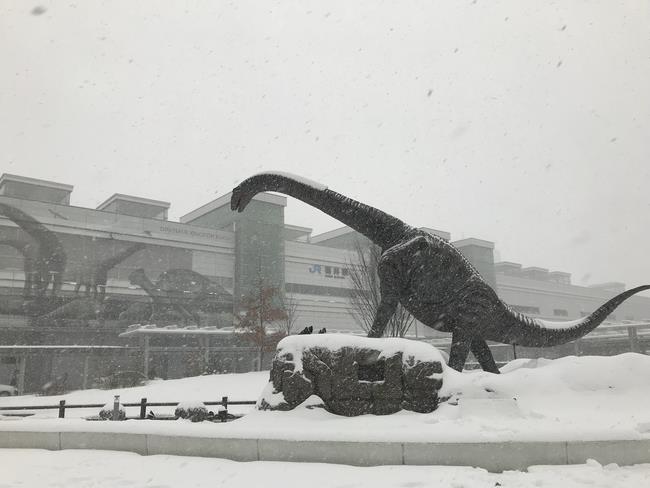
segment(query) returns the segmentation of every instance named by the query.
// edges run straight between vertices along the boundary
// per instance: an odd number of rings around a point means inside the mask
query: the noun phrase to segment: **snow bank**
[[[553,488],[560,487],[583,488],[603,487],[614,488],[647,487],[650,476],[650,464],[622,467],[613,464],[604,466],[594,461],[572,466],[537,466],[529,468],[528,472],[512,471],[501,473],[490,473],[480,468],[436,466],[393,466],[359,467],[328,464],[272,462],[237,462],[218,459],[164,455],[146,456],[125,452],[79,450],[55,451],[16,449],[1,449],[3,485],[8,486],[34,487],[63,486],[67,488],[133,486],[148,486],[162,488],[210,488],[223,484],[231,488],[248,488],[252,486],[281,486],[285,488],[302,488],[310,481],[320,488],[331,488],[347,486],[380,488],[399,487],[481,488],[502,486],[506,488],[525,487]]]
[[[26,395],[0,398],[0,406],[39,405],[58,405],[60,400],[65,400],[67,404],[97,404],[112,403],[115,395],[120,395],[120,403],[135,403],[146,397],[149,402],[193,402],[220,401],[223,396],[228,396],[230,400],[255,400],[268,381],[269,375],[268,371],[246,373],[205,375],[173,380],[151,380],[144,386],[106,390],[94,389],[74,391],[64,395],[50,396]],[[97,415],[98,409],[66,409],[66,418]],[[33,410],[34,416],[41,418],[57,418],[58,410]],[[152,410],[157,414],[174,414],[174,407],[149,407],[147,411]],[[241,414],[248,412],[253,406],[229,406],[229,412]],[[127,407],[127,412],[130,416],[137,415],[139,407]]]
[[[520,359],[506,365],[499,376],[479,371],[459,373],[447,368],[442,390],[449,399],[432,413],[424,414],[405,411],[385,416],[364,415],[351,418],[336,416],[314,405],[319,401],[313,397],[290,412],[252,411],[241,419],[223,424],[164,421],[89,422],[77,419],[25,419],[0,422],[0,430],[59,430],[88,431],[109,429],[121,432],[156,433],[170,435],[321,440],[420,442],[477,442],[642,439],[650,439],[650,356],[629,353],[612,357],[567,357],[551,361]],[[148,386],[109,392],[78,392],[70,395],[103,395],[101,402],[110,401],[114,394],[122,394],[121,401],[137,401],[143,395],[152,400],[179,400],[179,395],[200,400],[227,395],[233,399],[256,399],[268,383],[268,372],[233,375],[217,375],[153,383]],[[0,398],[0,404],[24,404],[31,400],[18,397]],[[59,397],[30,397],[40,402],[57,403]],[[88,414],[97,415],[97,408]],[[48,414],[55,417],[56,409]]]

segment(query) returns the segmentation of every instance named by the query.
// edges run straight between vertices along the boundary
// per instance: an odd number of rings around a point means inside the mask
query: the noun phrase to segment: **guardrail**
[[[67,404],[65,400],[60,400],[58,405],[37,405],[31,406],[27,405],[15,406],[6,406],[0,407],[0,411],[49,410],[58,409],[58,418],[65,418],[66,409],[85,408],[102,408],[107,404]],[[119,409],[120,405],[123,407],[140,407],[139,416],[130,418],[139,419],[147,419],[147,407],[173,407],[178,406],[180,402],[148,402],[147,398],[142,398],[140,402],[119,404],[119,395],[116,395],[113,410],[114,414],[113,419],[117,419],[116,413]],[[228,415],[228,406],[237,405],[255,405],[256,401],[237,400],[233,401],[229,400],[227,396],[223,396],[220,401],[206,401],[202,402],[204,405],[209,406],[217,405],[223,407],[217,414],[217,418],[223,422],[227,421]]]

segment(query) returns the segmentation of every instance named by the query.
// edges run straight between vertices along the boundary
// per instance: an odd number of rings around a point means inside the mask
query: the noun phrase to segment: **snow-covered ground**
[[[443,393],[451,397],[433,413],[421,414],[404,411],[388,416],[365,415],[353,418],[340,417],[307,405],[317,403],[317,398],[312,397],[301,407],[289,412],[256,411],[246,407],[239,410],[250,412],[239,420],[225,424],[204,423],[131,421],[123,422],[89,422],[73,418],[62,420],[41,418],[56,416],[56,411],[41,412],[30,418],[0,422],[0,430],[105,430],[202,436],[272,438],[316,440],[336,440],[462,442],[549,440],[650,439],[650,356],[628,353],[612,357],[567,357],[551,361],[522,359],[511,362],[502,369],[503,375],[493,375],[479,371],[460,373],[446,370]],[[115,392],[121,394],[123,401],[138,401],[142,396],[154,401],[221,399],[222,394],[234,399],[256,400],[268,380],[268,372],[256,373],[206,376],[168,381],[155,381],[143,387],[112,391],[90,390],[72,393],[64,396],[69,403],[84,402],[107,403]],[[56,403],[60,397],[14,397],[0,399],[0,405],[35,403]],[[70,416],[79,411],[70,410]]]
[[[400,466],[358,467],[309,463],[256,462],[242,463],[218,459],[194,458],[161,455],[144,457],[133,453],[87,450],[59,451],[0,449],[0,486],[32,488],[56,487],[79,488],[83,487],[108,488],[127,486],[166,488],[191,488],[224,486],[228,488],[275,487],[289,488],[311,486],[322,488],[365,487],[380,488],[389,487],[483,488],[488,487],[519,488],[576,488],[580,487],[599,488],[637,488],[650,486],[650,464],[627,467],[612,465],[603,466],[593,461],[581,465],[532,467],[526,472],[512,471],[496,474],[481,469],[465,467]]]
[[[269,371],[238,374],[209,375],[173,380],[152,380],[145,386],[107,390],[91,389],[71,392],[65,395],[53,396],[42,396],[28,395],[0,398],[0,406],[37,405],[57,405],[62,398],[69,404],[104,404],[113,402],[114,395],[120,395],[121,403],[133,403],[145,398],[152,402],[173,402],[220,401],[223,396],[228,396],[230,400],[256,400],[269,378]],[[77,418],[97,414],[100,409],[66,409],[66,418]],[[34,410],[34,418],[56,418],[59,410]],[[228,410],[237,413],[245,413],[251,410],[251,406],[233,406]],[[153,407],[152,411],[172,414],[175,408]],[[127,408],[127,413],[133,416],[137,415],[139,408]]]

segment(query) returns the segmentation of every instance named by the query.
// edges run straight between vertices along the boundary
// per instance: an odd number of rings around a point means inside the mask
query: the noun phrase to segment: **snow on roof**
[[[135,324],[128,327],[126,331],[122,333],[118,336],[123,337],[142,335],[230,335],[241,332],[241,330],[230,327],[218,328],[213,326],[207,327],[171,325],[163,326],[158,326],[155,324],[149,324],[143,325],[139,324]]]

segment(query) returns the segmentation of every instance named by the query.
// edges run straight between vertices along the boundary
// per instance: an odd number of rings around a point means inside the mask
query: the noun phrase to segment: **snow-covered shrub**
[[[175,415],[177,419],[179,418],[188,419],[194,422],[200,422],[205,420],[208,418],[209,414],[208,410],[205,405],[201,402],[182,402],[178,404],[175,410]]]
[[[114,402],[109,402],[101,409],[99,413],[99,417],[103,420],[112,420],[113,418]],[[118,416],[117,420],[126,420],[126,412],[123,406],[120,403],[118,406]]]

